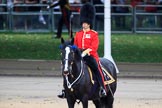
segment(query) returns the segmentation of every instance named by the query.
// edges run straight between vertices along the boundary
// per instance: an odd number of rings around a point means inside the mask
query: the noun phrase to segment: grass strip
[[[55,60],[60,60],[60,51],[59,47],[60,43],[60,39],[56,39],[52,38],[52,34],[50,33],[0,33],[0,59],[34,59]],[[118,62],[123,62],[150,63],[162,63],[162,38],[161,34],[112,34],[111,42],[112,48],[112,55],[115,61]],[[100,58],[104,56],[104,38],[103,34],[99,34],[100,42],[99,50],[98,50]],[[68,35],[64,32],[63,37],[68,40]]]

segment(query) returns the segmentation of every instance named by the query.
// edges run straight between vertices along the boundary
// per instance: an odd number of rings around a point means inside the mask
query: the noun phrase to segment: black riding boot
[[[58,97],[64,99],[62,98],[66,98],[65,90],[61,90],[63,91],[58,95],[57,94]]]
[[[105,88],[104,90],[104,85],[102,81],[101,74],[100,76],[100,72],[97,68],[96,73],[97,74],[95,74],[97,78],[97,80],[99,83],[100,87],[99,96],[101,97],[105,97],[107,94]]]
[[[99,96],[101,97],[105,97],[107,94],[105,88],[104,90],[104,85],[100,76],[97,76],[97,79],[99,83],[100,87]],[[100,78],[99,79],[99,77],[100,77]]]
[[[99,96],[101,97],[105,97],[107,94],[105,88],[104,90],[104,85],[102,81],[102,77],[98,68],[98,65],[95,59],[91,56],[86,56],[83,58],[86,62],[86,63],[92,70],[96,76],[97,77],[97,81],[99,82],[100,87]]]

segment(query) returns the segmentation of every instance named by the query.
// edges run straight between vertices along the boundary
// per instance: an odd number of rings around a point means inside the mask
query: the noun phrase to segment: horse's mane
[[[61,39],[62,47],[63,49],[68,46],[70,46],[74,52],[77,56],[76,55],[77,59],[82,59],[81,52],[81,51],[78,47],[74,45],[74,39],[73,38],[70,40],[66,40],[66,42],[63,38]]]
[[[75,50],[75,52],[77,56],[77,58],[81,60],[82,58],[81,54],[81,50],[77,47]]]

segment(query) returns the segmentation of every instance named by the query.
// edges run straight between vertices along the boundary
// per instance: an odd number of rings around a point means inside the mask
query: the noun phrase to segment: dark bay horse
[[[105,97],[100,97],[99,94],[99,84],[94,74],[91,74],[90,70],[83,59],[81,55],[81,50],[77,48],[77,47],[73,45],[74,40],[66,41],[65,42],[63,38],[61,39],[61,43],[62,43],[60,48],[61,50],[62,67],[63,85],[65,89],[66,99],[67,97],[68,108],[74,108],[75,103],[78,101],[82,103],[83,108],[88,108],[88,102],[89,100],[93,101],[93,102],[96,107],[97,108],[113,108],[114,94],[116,90],[117,82],[116,70],[114,64],[107,59],[103,58],[100,58],[100,61],[103,68],[104,66],[105,71],[107,71],[109,75],[110,79],[113,78],[113,81],[106,85],[107,89],[107,96]]]

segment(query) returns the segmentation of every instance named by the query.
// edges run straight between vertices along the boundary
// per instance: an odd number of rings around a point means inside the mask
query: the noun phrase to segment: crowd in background
[[[135,7],[137,5],[162,5],[162,0],[111,0],[111,4],[118,5],[132,5],[132,7]],[[0,4],[7,4],[8,9],[9,8],[14,6],[14,4],[48,4],[50,2],[54,2],[59,0],[0,0]],[[87,2],[87,1],[91,2],[95,5],[96,4],[103,4],[105,0],[69,0],[69,3],[75,4],[79,4]],[[143,10],[150,12],[156,12],[157,10],[161,10],[162,8],[160,7],[152,7],[149,6],[147,7]],[[111,10],[114,12],[114,11],[119,12],[128,12],[128,9],[121,6],[122,7],[115,7]],[[38,10],[36,9],[30,8],[32,9],[30,10]],[[3,11],[2,8],[1,11]]]
[[[130,5],[133,7],[137,6],[138,5],[149,5],[145,7],[140,7],[136,8],[136,11],[151,12],[160,12],[162,11],[162,7],[158,7],[161,5],[162,5],[162,0],[111,0],[111,4],[114,5],[120,5],[117,7],[112,5],[111,12],[116,13],[128,13],[132,11],[129,6],[121,6],[124,5]],[[12,7],[13,11],[19,12],[26,11],[32,11],[40,12],[39,19],[38,17],[39,22],[40,22],[45,25],[46,23],[46,22],[42,14],[40,13],[45,9],[39,6],[33,7],[35,6],[30,6],[25,8],[23,7],[14,7],[14,5],[19,4],[47,4],[50,2],[56,2],[59,0],[0,0],[0,12],[6,12],[11,9]],[[82,4],[88,1],[93,3],[95,5],[102,4],[107,0],[69,0],[69,3],[72,4]],[[115,17],[115,25],[118,27],[125,27],[126,22],[125,17],[125,16],[120,16],[122,17]],[[2,14],[0,14],[0,29],[4,28],[3,27],[3,24],[6,20],[6,16]],[[96,12],[101,13],[105,12],[104,11],[104,7],[102,6],[98,6],[100,7],[96,7]],[[79,8],[77,7],[71,7],[71,10],[74,11],[79,11]],[[96,19],[100,20],[98,21],[103,21],[103,17],[100,16],[96,16]],[[59,10],[59,7],[55,7],[56,10]],[[159,25],[162,25],[162,21],[160,20],[159,20],[161,24]],[[140,17],[136,19],[140,19],[138,20],[142,19]],[[162,15],[158,17],[161,18]],[[2,4],[6,4],[7,5],[2,5]],[[149,6],[150,5],[152,6]],[[151,17],[150,18],[151,20]],[[140,26],[140,23],[139,24]]]

